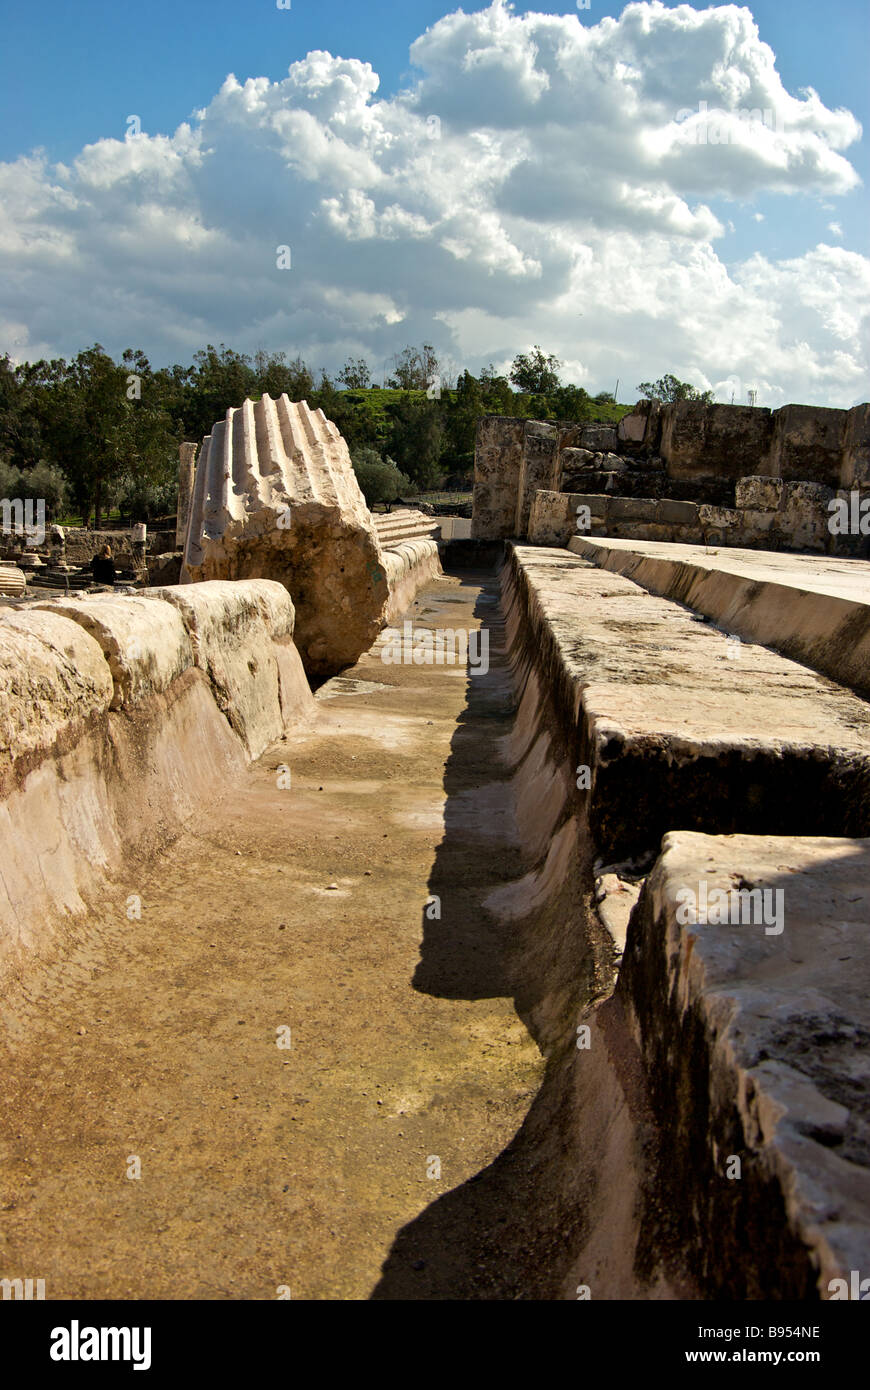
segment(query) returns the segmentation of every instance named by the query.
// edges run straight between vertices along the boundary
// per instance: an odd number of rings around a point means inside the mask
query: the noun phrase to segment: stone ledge
[[[677,1222],[682,1242],[709,1295],[735,1299],[828,1297],[828,1282],[867,1268],[870,1249],[870,1062],[870,841],[865,840],[669,833],[630,922],[618,991],[633,1017],[655,1110],[667,1136],[664,1204]],[[744,923],[685,923],[687,891],[698,895],[702,884],[706,892],[758,889],[769,892],[767,917],[739,908]]]
[[[655,594],[674,599],[716,621],[742,638],[762,643],[864,695],[870,696],[870,562],[829,558],[825,562],[809,557],[727,549],[718,555],[709,555],[704,547],[688,545],[670,546],[599,537],[576,537],[569,541],[569,549],[592,563],[628,577]]]

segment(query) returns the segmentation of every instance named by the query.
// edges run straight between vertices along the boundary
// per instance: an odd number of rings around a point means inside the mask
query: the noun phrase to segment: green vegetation
[[[378,503],[391,503],[404,492],[409,492],[411,488],[410,479],[398,469],[391,458],[383,459],[373,448],[365,447],[353,452],[351,459],[358,482],[369,507],[374,507]]]
[[[711,389],[703,392],[669,374],[667,374],[655,382],[643,382],[636,388],[642,398],[659,400],[666,403],[681,400],[699,401],[710,404],[714,399],[714,394]]]
[[[515,358],[509,376],[499,375],[491,364],[476,377],[466,370],[450,375],[429,343],[397,353],[386,388],[373,385],[366,360],[349,358],[333,382],[322,369],[317,378],[301,358],[260,351],[250,356],[210,344],[194,354],[192,364],[153,369],[142,351],[128,349],[117,363],[98,343],[71,358],[15,365],[8,356],[0,358],[0,496],[43,497],[52,520],[75,515],[98,526],[113,514],[145,520],[173,513],[176,503],[178,445],[183,439],[200,441],[227,412],[248,398],[283,394],[321,408],[344,435],[370,499],[389,501],[398,494],[443,488],[470,489],[476,424],[484,413],[573,422],[617,422],[629,407],[618,405],[608,392],[593,397],[582,388],[560,383],[560,361],[537,346]]]

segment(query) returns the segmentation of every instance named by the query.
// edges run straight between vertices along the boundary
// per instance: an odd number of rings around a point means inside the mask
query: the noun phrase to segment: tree
[[[646,382],[639,384],[636,388],[643,398],[653,399],[665,402],[671,402],[681,400],[688,400],[709,403],[713,401],[714,397],[712,390],[702,392],[695,388],[689,383],[683,382],[671,374],[667,374],[655,382]]]
[[[239,354],[222,344],[219,350],[210,345],[194,354],[193,365],[186,370],[184,424],[187,437],[196,440],[208,435],[217,421],[224,419],[229,407],[240,407],[246,398],[256,393],[258,380],[248,356]],[[265,354],[264,379],[274,385],[274,379],[269,376],[269,365],[274,360]],[[260,393],[267,388],[261,384]]]
[[[390,388],[406,390],[425,390],[431,385],[440,383],[439,361],[432,344],[424,344],[421,350],[407,346],[394,359],[394,377],[389,380]]]
[[[27,364],[16,366],[6,354],[0,361],[0,454],[18,468],[28,468],[38,461],[43,451],[43,444],[39,413],[39,391],[34,375],[34,369]]]
[[[68,486],[60,469],[44,460],[39,460],[31,469],[23,471],[20,475],[20,490],[18,495],[24,499],[44,500],[49,521],[54,519],[63,509],[68,499]]]
[[[361,489],[370,508],[377,503],[391,503],[404,492],[408,492],[411,487],[410,480],[400,471],[389,457],[385,460],[372,448],[363,448],[354,452],[351,456],[352,465]]]
[[[553,355],[545,355],[538,344],[531,353],[519,354],[514,358],[510,374],[510,380],[519,391],[531,394],[545,395],[559,387],[560,381],[558,373],[562,364],[558,358]]]
[[[338,374],[337,380],[349,389],[368,389],[371,385],[371,372],[364,358],[353,359],[349,357],[344,366]]]
[[[444,417],[441,402],[418,396],[403,396],[391,407],[392,427],[390,438],[390,450],[402,470],[424,490],[435,486],[440,475],[440,461],[444,439]]]
[[[251,395],[266,395],[276,398],[286,393],[292,402],[308,400],[315,389],[313,376],[305,361],[298,355],[288,363],[284,351],[268,353],[261,349],[256,352],[254,359]],[[241,401],[230,401],[228,405],[242,404]]]
[[[172,472],[179,434],[164,406],[147,358],[140,351],[126,350],[119,365],[96,343],[68,363],[61,359],[35,364],[34,379],[40,383],[40,411],[48,458],[60,465],[86,521],[93,507],[95,524],[99,528],[103,507],[117,489],[120,476],[128,470],[156,483]]]

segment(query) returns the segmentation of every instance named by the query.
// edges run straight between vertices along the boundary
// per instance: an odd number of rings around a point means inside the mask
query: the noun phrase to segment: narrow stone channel
[[[517,704],[495,575],[461,574],[432,583],[408,615],[416,628],[486,629],[490,669],[470,676],[465,666],[385,664],[383,636],[353,669],[318,691],[318,717],[267,752],[239,786],[214,788],[214,803],[165,854],[137,865],[89,921],[72,956],[50,968],[38,965],[2,1004],[4,1143],[0,1173],[4,1265],[43,1277],[50,1298],[574,1298],[582,1285],[596,1297],[665,1297],[687,1293],[660,1271],[667,1221],[649,1205],[655,1148],[631,1046],[613,1000],[589,1016],[589,993],[575,969],[590,954],[584,926],[588,907],[574,884],[571,901],[523,857],[519,793],[530,782],[515,772]],[[575,1026],[590,1017],[592,1050],[574,1047]],[[127,919],[129,894],[141,897],[141,920]]]

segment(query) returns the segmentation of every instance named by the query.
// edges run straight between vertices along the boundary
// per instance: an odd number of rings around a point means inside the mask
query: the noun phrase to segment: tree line
[[[449,371],[429,344],[406,348],[393,359],[392,373],[382,387],[374,384],[365,358],[349,359],[333,381],[323,369],[316,376],[300,356],[288,360],[285,352],[238,353],[223,344],[198,350],[190,364],[153,368],[142,350],[127,349],[117,362],[97,343],[71,358],[15,364],[8,355],[0,359],[0,497],[42,497],[52,518],[73,514],[98,527],[110,510],[136,520],[171,514],[176,506],[178,444],[184,439],[199,442],[228,409],[265,394],[307,400],[313,408],[320,407],[344,435],[369,503],[404,487],[417,491],[470,485],[477,420],[486,413],[568,421],[616,421],[626,412],[607,391],[592,397],[584,388],[561,382],[559,359],[538,347],[517,355],[507,376],[488,366],[477,377],[467,370]]]

